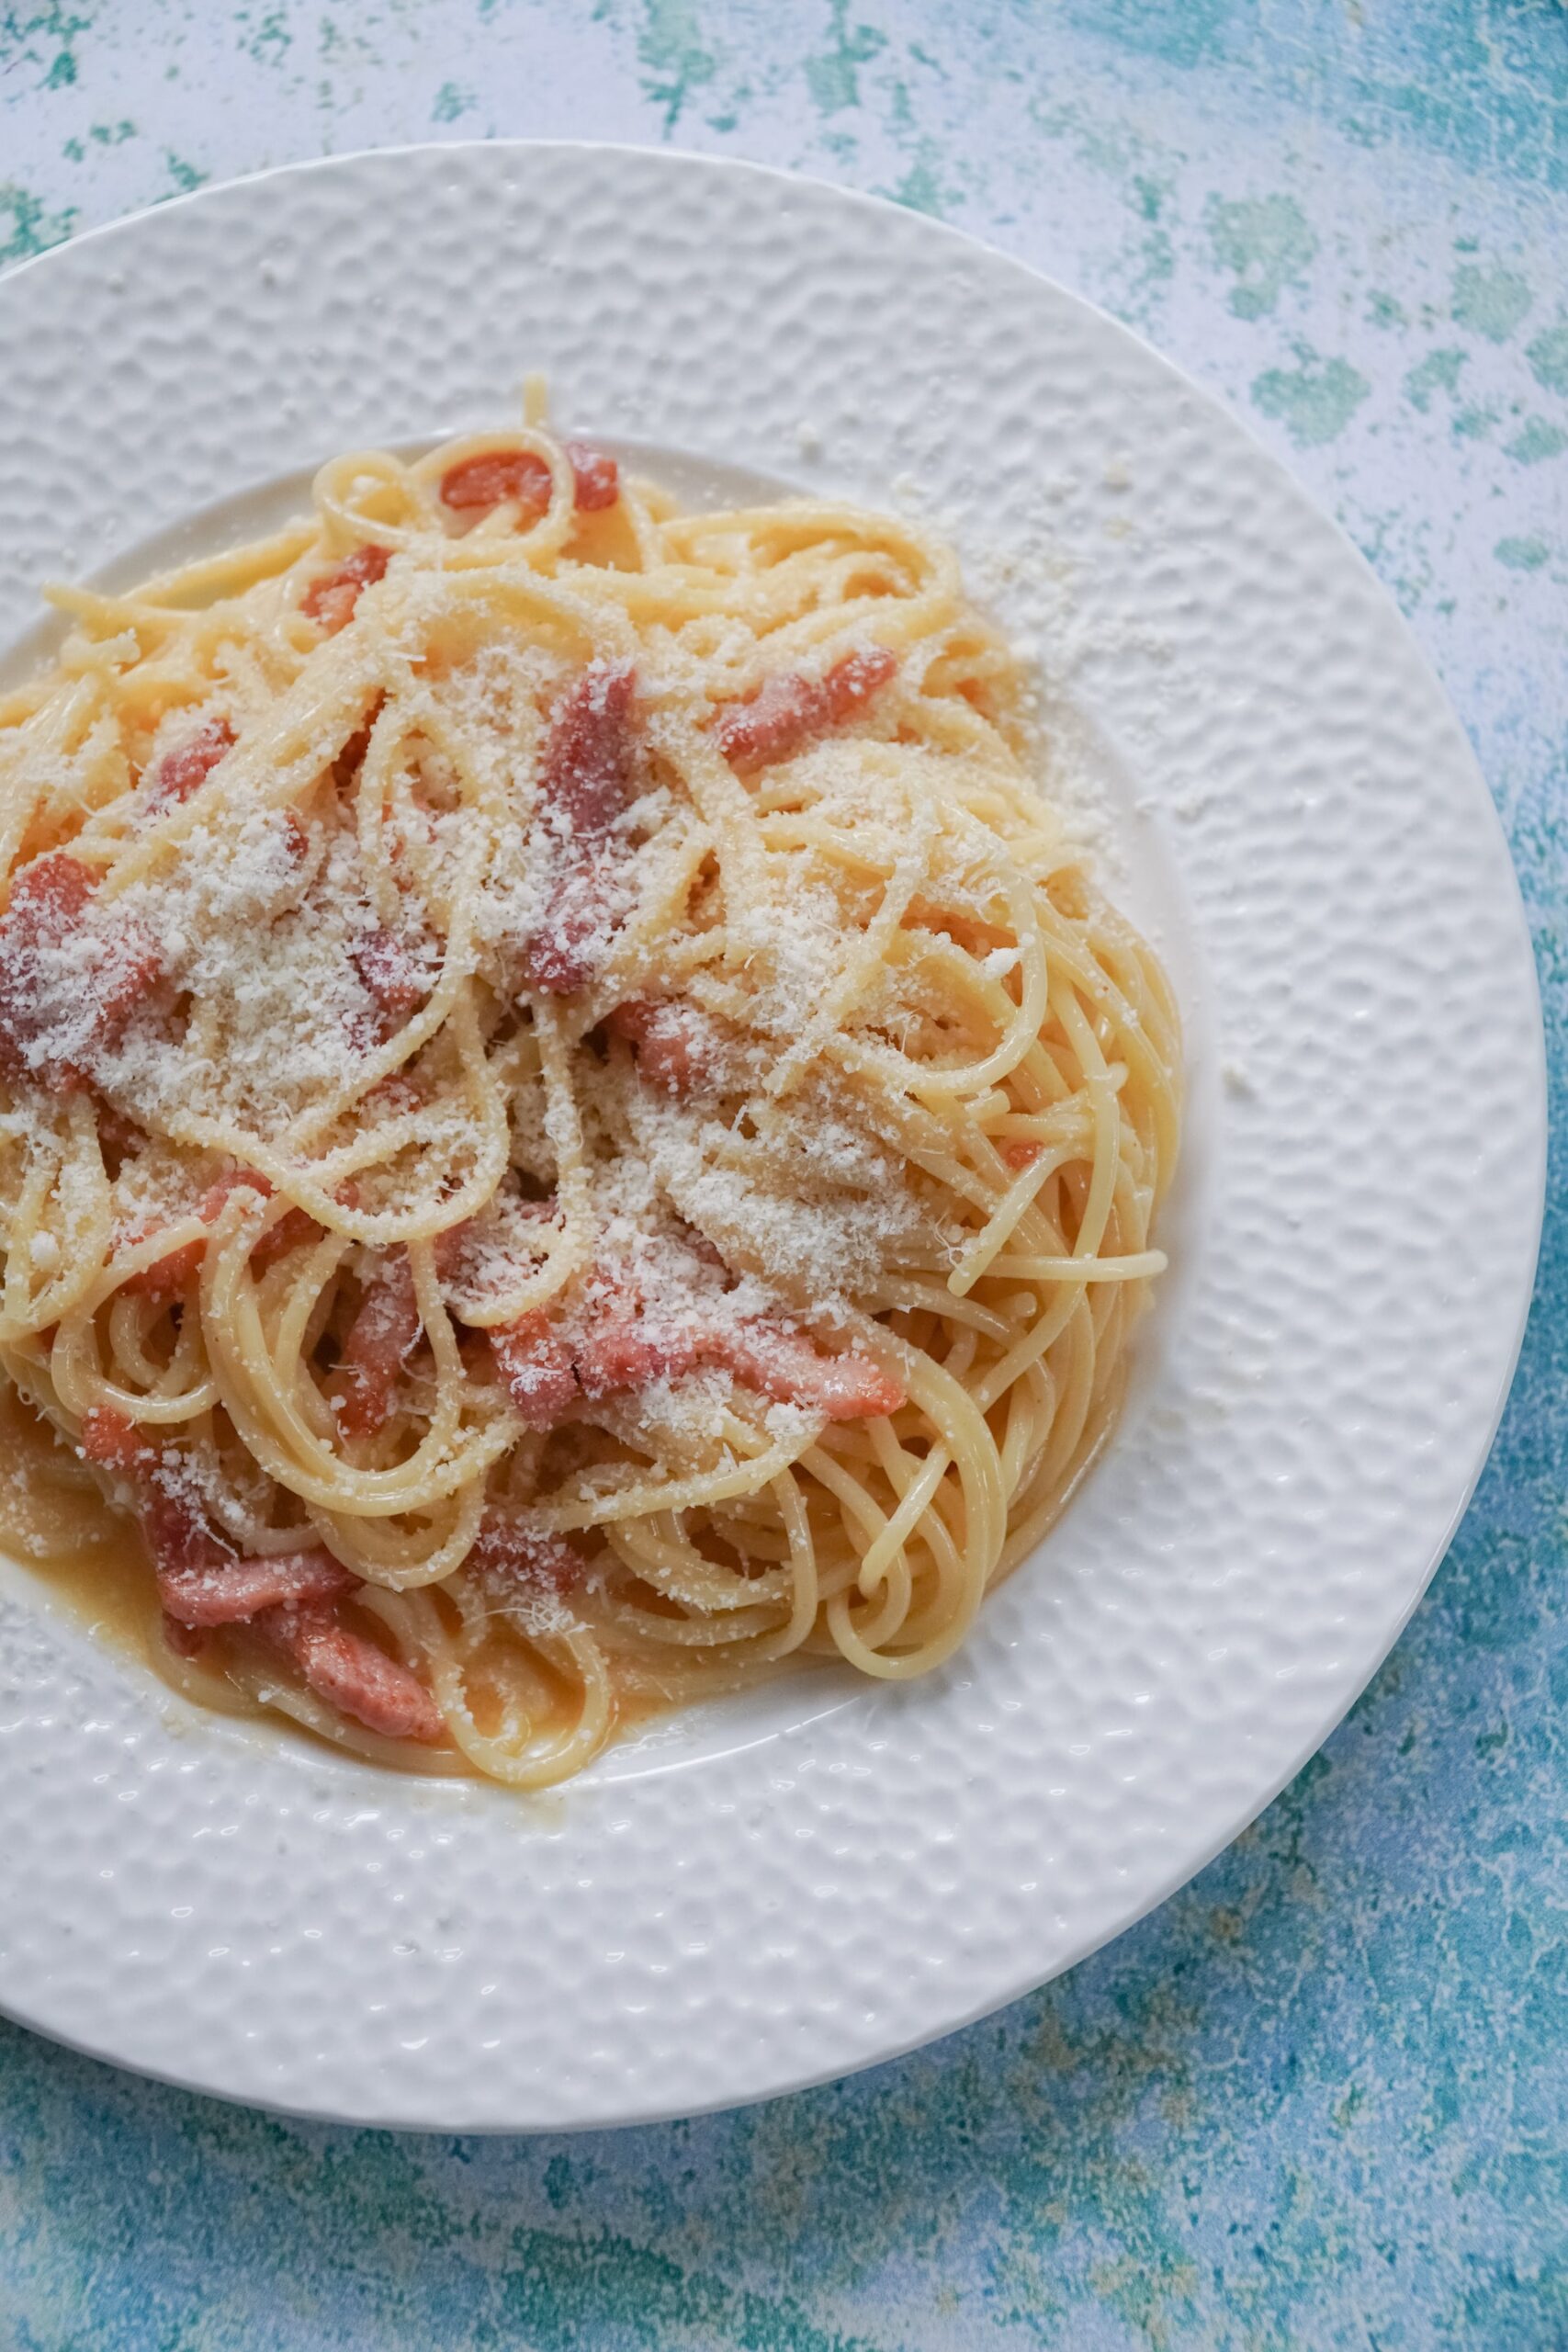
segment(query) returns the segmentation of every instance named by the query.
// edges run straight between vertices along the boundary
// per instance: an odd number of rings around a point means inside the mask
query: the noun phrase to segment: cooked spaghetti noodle
[[[404,459],[361,452],[322,469],[308,521],[120,594],[53,591],[74,628],[50,673],[0,701],[0,1193],[3,1368],[144,1538],[152,1654],[170,1679],[210,1702],[276,1708],[367,1756],[538,1786],[570,1775],[637,1714],[834,1654],[872,1677],[915,1677],[953,1651],[990,1589],[1047,1527],[1113,1418],[1179,1127],[1178,1020],[1154,956],[1102,899],[1033,780],[1027,684],[1008,647],[965,601],[954,556],[912,525],[823,501],[690,515],[601,454],[557,437],[530,424]]]

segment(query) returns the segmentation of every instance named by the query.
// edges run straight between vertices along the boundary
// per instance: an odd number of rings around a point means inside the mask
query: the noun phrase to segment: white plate
[[[0,281],[0,648],[30,630],[44,577],[143,566],[161,534],[210,540],[343,447],[504,421],[525,369],[545,368],[570,427],[716,466],[887,503],[915,497],[957,537],[979,593],[1041,652],[1076,782],[1110,806],[1111,881],[1165,944],[1190,1025],[1190,1148],[1167,1237],[1177,1258],[1119,1439],[1057,1532],[988,1606],[961,1657],[919,1686],[870,1689],[828,1675],[668,1724],[546,1799],[401,1781],[272,1736],[199,1719],[52,1607],[24,1570],[0,1572],[0,2000],[17,2018],[112,2059],[233,2098],[384,2124],[517,2129],[642,2120],[759,2098],[878,2060],[974,2018],[1079,1959],[1180,1883],[1257,1813],[1341,1716],[1413,1609],[1483,1462],[1522,1331],[1540,1225],[1546,1125],[1535,974],[1500,830],[1462,733],[1396,615],[1349,547],[1231,419],[1122,328],[1045,280],[913,214],[738,164],[604,148],[491,146],[367,155],[227,187],[85,238]]]

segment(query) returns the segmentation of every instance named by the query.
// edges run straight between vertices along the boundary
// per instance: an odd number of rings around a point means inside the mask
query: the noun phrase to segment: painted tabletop
[[[841,2085],[728,2117],[581,2139],[452,2142],[280,2122],[133,2080],[0,2023],[0,2352],[566,2352],[1067,2347],[1073,2352],[1568,2347],[1568,1254],[1556,1158],[1541,1273],[1517,1382],[1478,1498],[1404,1638],[1343,1727],[1252,1830],[1166,1907],[1044,1992],[929,2051]],[[1568,17],[1557,0],[0,0],[0,265],[202,183],[311,155],[418,140],[530,135],[667,142],[795,167],[931,211],[1032,262],[1128,321],[1225,398],[1345,525],[1405,611],[1470,729],[1510,836],[1538,946],[1557,1123],[1568,1096]]]

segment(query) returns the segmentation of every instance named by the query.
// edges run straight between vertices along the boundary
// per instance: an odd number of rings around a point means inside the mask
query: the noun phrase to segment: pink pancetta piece
[[[344,1597],[355,1589],[357,1580],[324,1549],[314,1547],[293,1553],[242,1558],[223,1556],[212,1565],[160,1570],[158,1581],[162,1603],[168,1615],[189,1629],[205,1629],[251,1620],[265,1609],[291,1603],[326,1603]]]
[[[491,1355],[514,1408],[525,1426],[542,1431],[553,1429],[576,1407],[580,1395],[570,1346],[551,1324],[547,1312],[536,1309],[511,1326],[489,1333]]]
[[[897,1411],[906,1401],[904,1389],[870,1359],[852,1352],[834,1355],[820,1351],[805,1336],[760,1320],[716,1327],[704,1351],[706,1361],[721,1364],[744,1384],[774,1400],[822,1412],[829,1420],[873,1419]]]
[[[76,1055],[109,1046],[119,1037],[134,1011],[162,977],[162,960],[156,944],[139,922],[121,921],[105,925],[83,949],[80,972],[72,971],[68,987],[80,994],[80,1004],[61,1003],[62,975],[49,969],[70,955],[85,928],[98,878],[87,865],[66,852],[51,852],[32,861],[13,876],[9,907],[0,922],[0,1069],[12,1078],[29,1076],[56,1094],[77,1092],[91,1082]]]
[[[228,718],[219,718],[208,721],[187,742],[164,755],[148,777],[148,808],[154,810],[186,801],[197,791],[235,742],[235,735]]]
[[[560,994],[578,989],[590,978],[609,942],[615,826],[636,794],[638,738],[632,716],[637,677],[631,666],[595,663],[561,696],[553,715],[538,782],[534,832],[547,880],[548,899],[545,914],[524,950],[524,975],[530,987]]]
[[[818,680],[797,673],[774,673],[747,700],[721,707],[713,721],[713,730],[725,757],[738,768],[760,767],[790,756],[811,741],[856,717],[897,672],[897,658],[886,649],[874,647],[844,657]]]
[[[535,522],[548,510],[553,484],[550,468],[542,457],[531,450],[504,450],[481,453],[458,462],[444,474],[440,492],[441,501],[455,512],[480,512],[508,502],[517,506],[521,521]],[[564,444],[574,481],[574,507],[579,511],[600,511],[613,506],[618,500],[618,469],[615,458],[576,440]]]
[[[298,1668],[309,1687],[333,1707],[385,1738],[435,1744],[446,1738],[446,1723],[427,1688],[410,1668],[389,1657],[367,1637],[343,1625],[330,1605],[288,1603],[259,1613],[255,1628],[278,1645]]]
[[[128,1415],[114,1408],[92,1408],[82,1416],[81,1446],[85,1458],[111,1471],[137,1488],[139,1518],[152,1557],[163,1598],[166,1582],[178,1589],[186,1580],[234,1565],[234,1555],[213,1535],[177,1452],[156,1444]]]
[[[167,1618],[186,1630],[205,1630],[250,1621],[265,1610],[288,1603],[326,1603],[354,1591],[358,1581],[321,1546],[309,1546],[286,1554],[241,1557],[214,1534],[176,1452],[157,1446],[129,1417],[113,1408],[94,1408],[83,1416],[82,1448],[85,1457],[130,1481],[138,1489],[140,1519],[153,1559],[161,1603]]]
[[[822,1412],[831,1420],[874,1418],[895,1411],[905,1402],[904,1391],[868,1359],[850,1353],[834,1356],[818,1350],[808,1338],[763,1320],[730,1321],[716,1315],[709,1324],[660,1324],[658,1317],[614,1315],[596,1326],[576,1354],[576,1368],[584,1394],[594,1400],[662,1378],[676,1378],[708,1366],[728,1370],[737,1380],[774,1400]]]
[[[182,1295],[199,1279],[207,1250],[206,1238],[195,1238],[127,1277],[121,1286],[128,1293],[164,1301]],[[250,1263],[254,1272],[261,1272],[290,1250],[319,1238],[321,1229],[307,1212],[293,1206],[263,1234],[253,1249]],[[274,1190],[268,1180],[254,1170],[242,1169],[220,1175],[206,1191],[196,1209],[205,1225],[213,1225],[231,1193],[244,1189],[268,1199]]]
[[[200,1634],[225,1625],[247,1624],[278,1646],[298,1668],[307,1684],[331,1705],[384,1736],[434,1744],[445,1738],[445,1722],[428,1690],[411,1670],[338,1621],[337,1604],[357,1588],[357,1579],[318,1546],[273,1556],[238,1557],[219,1544],[183,1478],[177,1456],[151,1442],[130,1418],[113,1408],[96,1408],[83,1416],[82,1449],[86,1458],[138,1484],[143,1528],[153,1555],[167,1639],[180,1656],[197,1655]]]
[[[718,1037],[710,1022],[694,1006],[672,1001],[630,998],[606,1014],[604,1025],[633,1046],[639,1075],[677,1100],[684,1100],[713,1078]]]
[[[585,1339],[580,1342],[573,1361],[583,1395],[595,1401],[648,1385],[660,1379],[677,1376],[696,1367],[704,1359],[689,1336],[618,1308],[611,1308],[594,1320]]]
[[[199,1279],[208,1246],[205,1238],[194,1238],[171,1250],[163,1256],[126,1276],[119,1287],[129,1294],[164,1303],[184,1295]],[[140,1233],[133,1235],[138,1239],[147,1237]]]
[[[116,1408],[94,1407],[83,1413],[81,1427],[81,1451],[85,1459],[127,1478],[145,1476],[157,1467],[162,1458],[161,1451],[145,1438],[139,1424]]]
[[[465,1565],[503,1584],[511,1582],[563,1594],[583,1584],[592,1565],[586,1554],[566,1535],[537,1528],[514,1516],[493,1511],[487,1514]]]
[[[336,1408],[340,1429],[352,1437],[371,1436],[381,1430],[389,1416],[398,1376],[418,1342],[423,1328],[408,1252],[400,1249],[388,1251],[366,1290],[344,1342],[342,1365],[347,1383]]]
[[[568,440],[563,447],[574,475],[574,507],[580,512],[604,511],[615,505],[619,499],[618,467],[615,458],[581,441]]]
[[[491,1333],[492,1351],[517,1410],[528,1426],[546,1431],[571,1417],[582,1398],[592,1404],[706,1368],[721,1369],[770,1398],[820,1412],[832,1420],[874,1418],[897,1410],[906,1401],[904,1390],[868,1358],[850,1352],[835,1356],[819,1350],[807,1337],[762,1319],[734,1320],[716,1311],[708,1318],[689,1316],[663,1321],[656,1312],[639,1314],[633,1304],[614,1298],[601,1306],[571,1340],[539,1309],[506,1333]]]
[[[390,550],[370,544],[362,546],[333,571],[310,582],[300,600],[300,611],[330,635],[336,634],[352,619],[362,590],[383,578],[390,560]]]
[[[351,945],[348,953],[360,979],[379,1010],[393,1016],[408,1012],[427,1000],[431,990],[431,978],[419,958],[392,932],[379,926],[360,935]]]

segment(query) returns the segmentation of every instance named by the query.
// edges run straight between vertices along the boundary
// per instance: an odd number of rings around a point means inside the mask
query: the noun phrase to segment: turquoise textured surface
[[[474,2352],[1061,2346],[1074,2352],[1448,2346],[1535,2352],[1568,2346],[1568,1741],[1564,1741],[1568,1265],[1556,1156],[1541,1274],[1518,1380],[1478,1497],[1408,1634],[1343,1727],[1253,1830],[1162,1910],[1057,1984],[940,2046],[852,2081],[744,2113],[591,2139],[457,2143],[283,2123],[132,2080],[0,2024],[0,2352]],[[1406,613],[1471,730],[1509,833],[1534,924],[1557,1117],[1568,1073],[1568,15],[1557,0],[1066,0],[1055,5],[734,0],[0,0],[0,265],[159,197],[297,157],[421,138],[572,135],[677,143],[794,166],[932,210],[1040,266],[1133,323],[1231,402],[1357,538]]]

